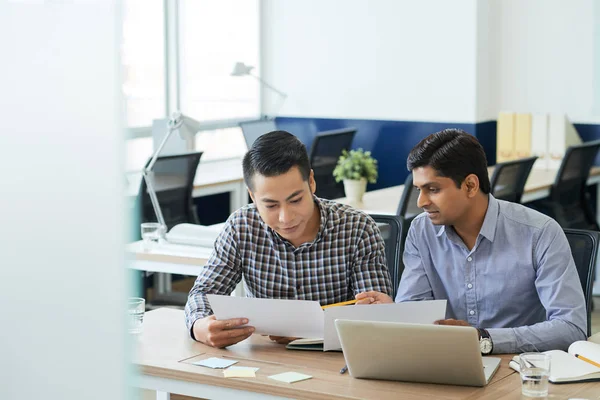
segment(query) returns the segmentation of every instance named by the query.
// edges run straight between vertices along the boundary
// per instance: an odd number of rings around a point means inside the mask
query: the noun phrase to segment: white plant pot
[[[358,206],[362,205],[363,196],[366,190],[367,182],[366,178],[362,178],[358,180],[343,179],[344,189],[345,193],[348,201],[350,205]]]

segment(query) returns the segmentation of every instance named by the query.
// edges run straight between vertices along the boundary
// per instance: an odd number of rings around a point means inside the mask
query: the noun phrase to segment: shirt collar
[[[494,198],[492,194],[488,194],[488,205],[483,223],[481,228],[479,234],[480,235],[486,238],[491,242],[493,242],[495,235],[497,222],[498,218],[499,206],[498,200]],[[436,235],[438,237],[442,236],[446,231],[446,226],[442,225],[438,231]]]

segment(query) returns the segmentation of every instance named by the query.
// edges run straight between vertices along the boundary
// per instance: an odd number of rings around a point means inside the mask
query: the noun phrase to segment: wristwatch
[[[480,346],[480,350],[482,354],[482,355],[486,355],[491,354],[491,353],[493,349],[493,343],[491,338],[487,330],[479,327],[478,332],[479,330],[480,340],[479,339]]]

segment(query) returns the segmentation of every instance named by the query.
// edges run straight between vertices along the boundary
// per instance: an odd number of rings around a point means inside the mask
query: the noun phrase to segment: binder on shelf
[[[580,144],[583,143],[578,133],[565,114],[549,114],[548,125],[548,151],[549,155],[548,166],[549,169],[557,169],[559,168],[566,151],[569,146]]]
[[[533,168],[542,169],[549,169],[548,130],[548,114],[537,113],[532,115],[531,128],[531,154],[538,157],[534,164]]]
[[[532,139],[531,141],[532,115],[529,113],[516,113],[515,116],[515,158],[525,158],[531,156],[531,151]]]
[[[496,156],[497,162],[502,162],[509,161],[516,158],[515,149],[515,114],[510,112],[501,112],[498,117],[497,126],[497,154]]]

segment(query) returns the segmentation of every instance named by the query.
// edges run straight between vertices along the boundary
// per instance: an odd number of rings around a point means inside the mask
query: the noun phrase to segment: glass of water
[[[551,355],[540,353],[524,353],[519,356],[520,368],[520,374],[522,382],[522,395],[530,397],[546,397],[548,394],[548,381],[550,373]]]
[[[142,237],[144,250],[147,251],[151,250],[156,247],[162,235],[163,230],[162,226],[158,223],[152,222],[147,223],[141,223],[141,235]]]
[[[143,326],[142,327],[145,310],[145,300],[146,299],[142,298],[133,297],[128,299],[128,327],[129,333],[134,334],[139,334],[142,332]]]

